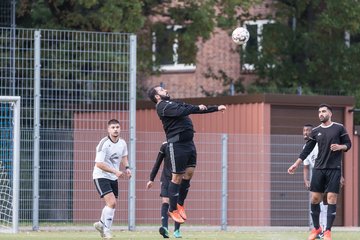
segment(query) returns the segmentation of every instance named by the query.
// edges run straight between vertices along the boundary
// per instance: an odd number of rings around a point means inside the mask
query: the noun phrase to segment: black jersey
[[[167,142],[164,142],[161,147],[158,154],[157,158],[150,174],[150,181],[154,181],[154,180],[163,161],[164,161],[163,169],[161,177],[162,181],[164,180],[162,179],[171,179],[172,174],[171,171],[171,167],[170,158],[166,157],[166,153],[165,155],[167,144],[168,146]]]
[[[218,106],[208,106],[206,110],[201,111],[198,106],[193,105],[184,103],[167,100],[165,102],[164,100],[159,102],[156,106],[157,113],[162,122],[163,126],[167,139],[170,139],[181,133],[188,132],[193,133],[194,131],[193,124],[189,116],[191,114],[200,114],[213,112],[218,111]],[[189,136],[192,138],[192,134],[186,136]],[[185,139],[188,140],[193,140],[191,139]]]
[[[348,151],[351,147],[351,141],[345,127],[341,124],[333,122],[328,126],[324,126],[320,125],[314,128],[309,139],[299,157],[300,159],[304,160],[310,153],[316,144],[317,142],[319,151],[316,159],[314,168],[319,169],[341,169],[341,162],[343,151],[332,151],[330,148],[331,144],[335,144],[346,145]]]

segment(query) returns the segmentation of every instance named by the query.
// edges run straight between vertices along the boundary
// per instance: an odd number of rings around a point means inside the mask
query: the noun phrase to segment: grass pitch
[[[269,231],[263,232],[265,231],[187,231],[182,231],[183,237],[182,239],[213,240],[269,240],[302,240],[306,239],[308,235],[308,231],[279,231],[275,232]],[[71,231],[67,232],[61,231],[44,231],[36,232],[30,231],[21,232],[18,234],[0,234],[0,239],[3,240],[99,240],[101,239],[98,232],[94,231]],[[132,232],[126,231],[114,231],[114,240],[120,239],[139,240],[155,240],[162,239],[162,236],[154,228],[154,231],[136,231]],[[333,240],[360,240],[360,231],[338,231],[334,230],[332,236]],[[175,239],[171,234],[170,238]]]

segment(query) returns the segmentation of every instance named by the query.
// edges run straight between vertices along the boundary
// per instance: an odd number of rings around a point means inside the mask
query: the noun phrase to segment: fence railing
[[[120,194],[115,223],[129,225],[129,230],[140,224],[159,224],[160,214],[159,183],[150,191],[144,190],[152,166],[164,137],[163,132],[136,132],[135,123],[135,108],[136,36],[129,34],[50,30],[16,29],[15,34],[8,28],[0,28],[0,71],[1,75],[0,88],[0,95],[8,96],[13,95],[21,96],[22,101],[21,124],[21,147],[20,216],[21,226],[31,225],[35,228],[56,222],[87,223],[98,219],[103,202],[98,196],[91,180],[97,142],[106,134],[106,122],[113,117],[120,120],[123,131],[122,135],[129,144],[129,156],[135,174],[130,183],[120,180]],[[189,214],[188,224],[221,226],[223,230],[229,225],[240,226],[295,226],[308,225],[308,195],[303,186],[301,172],[291,176],[286,173],[288,166],[296,158],[304,140],[298,136],[272,136],[199,133],[195,137],[198,153],[198,163],[186,204]]]
[[[197,150],[197,165],[186,202],[189,218],[187,225],[207,225],[218,226],[225,230],[227,226],[307,226],[309,222],[309,196],[304,186],[301,169],[294,175],[287,174],[286,170],[296,157],[303,144],[302,136],[271,136],[220,134],[205,134],[197,133],[195,139]],[[89,223],[97,220],[103,205],[93,184],[92,177],[96,146],[101,138],[107,134],[103,131],[63,130],[44,130],[39,133],[44,137],[40,141],[41,149],[40,153],[39,196],[39,208],[34,210],[39,212],[40,227],[57,222],[80,224]],[[160,224],[160,171],[155,181],[154,187],[150,190],[146,190],[146,183],[164,137],[162,132],[141,132],[136,134],[136,175],[134,192],[136,193],[135,225]],[[20,214],[21,227],[32,224],[32,187],[33,183],[32,170],[32,153],[28,146],[32,144],[32,131],[23,131],[22,132]],[[129,183],[125,180],[119,180],[120,193],[114,224],[127,225],[129,214]],[[123,132],[124,139],[128,141],[128,132]]]
[[[21,159],[21,207],[20,219],[24,222],[31,222],[36,230],[40,221],[73,221],[72,184],[73,175],[71,171],[73,164],[73,131],[81,125],[88,130],[104,131],[108,120],[112,118],[118,119],[124,128],[129,130],[125,137],[129,139],[129,148],[134,150],[134,139],[135,127],[135,114],[129,114],[130,109],[134,112],[136,104],[136,36],[128,33],[112,33],[90,32],[63,30],[42,30],[0,27],[0,96],[21,96],[22,111],[21,112],[22,144]],[[86,113],[103,113],[103,119],[90,119]],[[135,157],[135,150],[132,151],[131,157]],[[84,143],[87,139],[81,139],[77,140]],[[75,115],[81,111],[82,115]]]

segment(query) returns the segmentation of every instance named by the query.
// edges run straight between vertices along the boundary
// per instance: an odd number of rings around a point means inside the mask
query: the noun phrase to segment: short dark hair
[[[332,114],[333,111],[331,106],[327,104],[323,103],[324,104],[320,104],[319,107],[319,108],[326,107]]]
[[[157,99],[155,98],[155,94],[156,95],[158,94],[156,88],[160,86],[156,86],[152,87],[151,89],[149,89],[148,93],[148,97],[151,98],[149,99],[155,103],[157,103]]]
[[[108,126],[114,124],[120,124],[120,122],[116,119],[112,119],[108,121]]]
[[[311,124],[304,124],[303,128],[304,127],[308,127],[313,128],[313,125]]]

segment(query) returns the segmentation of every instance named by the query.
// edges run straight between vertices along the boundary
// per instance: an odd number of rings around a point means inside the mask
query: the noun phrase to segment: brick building
[[[240,76],[244,79],[243,84],[246,85],[254,79],[255,75],[248,70],[252,68],[245,63],[242,63],[239,54],[236,50],[239,46],[235,45],[231,39],[230,33],[217,27],[213,32],[210,39],[204,42],[198,41],[198,49],[196,61],[193,65],[184,65],[180,63],[171,63],[161,66],[161,74],[158,76],[150,76],[146,81],[141,83],[143,88],[147,89],[155,85],[162,85],[169,90],[176,89],[176,93],[172,96],[176,98],[199,97],[203,97],[202,88],[209,92],[222,92],[224,89],[221,82],[205,77],[204,75],[210,67],[214,73],[221,69],[230,77],[236,79]],[[244,21],[242,24],[248,28],[252,28],[256,34],[250,34],[254,41],[260,41],[258,37],[264,25],[270,22],[265,18],[255,21]],[[271,15],[271,7],[272,1],[266,0],[260,5],[252,7],[249,11],[252,16],[267,16]]]

